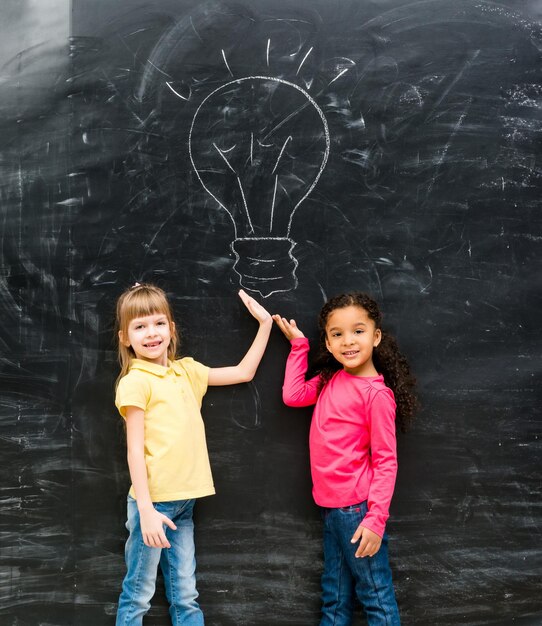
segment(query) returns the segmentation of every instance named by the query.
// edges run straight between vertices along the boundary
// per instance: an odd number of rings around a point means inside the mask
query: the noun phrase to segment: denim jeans
[[[130,533],[125,548],[125,556],[127,572],[123,582],[117,613],[116,626],[142,626],[143,617],[150,607],[150,603],[155,591],[158,564],[160,565],[164,578],[166,594],[170,605],[169,611],[173,626],[200,626],[204,624],[203,614],[196,600],[198,596],[195,577],[195,556],[193,514],[195,500],[184,500],[154,503],[154,508],[168,517],[177,525],[177,531],[165,526],[167,538],[171,545],[168,549],[152,548],[145,545],[142,538],[139,513],[135,499],[128,496],[127,510],[128,516],[126,527]]]
[[[367,512],[367,503],[363,502],[352,506],[334,509],[322,509],[324,529],[324,571],[322,577],[322,618],[319,626],[350,626],[352,621],[355,598],[362,604],[369,626],[401,626],[388,559],[387,535],[384,535],[380,549],[373,557],[355,558],[355,552],[359,544],[351,544],[351,538]]]

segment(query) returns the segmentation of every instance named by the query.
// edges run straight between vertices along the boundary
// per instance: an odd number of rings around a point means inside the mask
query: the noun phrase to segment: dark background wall
[[[113,406],[113,383],[117,372],[112,323],[114,301],[125,287],[142,279],[157,282],[170,293],[182,332],[182,351],[210,365],[230,364],[243,354],[256,327],[236,298],[240,281],[273,311],[292,317],[314,339],[316,314],[328,295],[359,288],[375,294],[418,377],[423,407],[412,433],[399,437],[400,471],[389,524],[392,565],[404,624],[542,624],[541,566],[540,333],[542,70],[542,9],[539,2],[257,0],[235,3],[161,0],[28,1],[4,0],[0,7],[0,292],[0,394],[1,500],[0,622],[8,626],[112,625],[123,567],[125,500],[128,483],[122,426]],[[319,515],[311,500],[307,442],[310,411],[286,409],[279,398],[287,343],[276,331],[253,384],[209,391],[203,408],[218,495],[197,503],[198,588],[210,625],[317,624],[321,562]],[[248,175],[243,184],[255,236],[275,237],[268,262],[238,261],[230,244],[248,233],[240,188],[228,168],[217,172],[224,156]],[[283,146],[272,228],[270,217],[275,172],[254,174],[246,165],[251,132],[256,162],[273,170]],[[161,587],[146,623],[158,626],[169,624]],[[280,254],[278,239],[288,235],[296,247]]]

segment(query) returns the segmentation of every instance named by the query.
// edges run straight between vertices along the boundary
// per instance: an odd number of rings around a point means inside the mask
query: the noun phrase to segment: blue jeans
[[[319,626],[350,626],[352,621],[355,598],[362,604],[369,626],[401,626],[388,559],[387,535],[384,535],[380,549],[374,557],[355,558],[355,552],[359,544],[351,544],[351,538],[367,512],[367,503],[363,502],[352,506],[334,509],[322,509],[324,529],[324,571],[322,577],[322,618]]]
[[[166,526],[166,535],[171,545],[170,549],[152,548],[145,545],[142,538],[139,513],[135,499],[128,496],[127,510],[128,516],[126,527],[130,533],[125,548],[125,556],[127,571],[123,583],[117,611],[116,626],[141,626],[145,614],[149,609],[155,590],[158,565],[160,565],[164,579],[166,593],[170,606],[169,612],[173,626],[200,626],[204,624],[203,614],[196,600],[198,596],[195,577],[195,556],[193,514],[195,500],[184,500],[154,503],[154,508],[168,517],[178,526],[175,531]]]

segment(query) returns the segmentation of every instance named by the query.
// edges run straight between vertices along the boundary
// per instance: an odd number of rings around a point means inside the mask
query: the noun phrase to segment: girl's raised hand
[[[271,320],[271,316],[267,310],[257,302],[243,290],[239,290],[239,295],[241,299],[253,317],[261,324]]]
[[[289,341],[295,338],[300,338],[305,337],[303,333],[297,326],[296,322],[292,318],[289,322],[286,318],[284,318],[278,315],[273,315],[272,318]]]

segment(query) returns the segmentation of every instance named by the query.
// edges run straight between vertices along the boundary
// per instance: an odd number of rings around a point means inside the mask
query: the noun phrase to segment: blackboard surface
[[[292,317],[314,339],[316,314],[326,297],[353,288],[374,293],[419,379],[422,410],[412,433],[399,437],[400,470],[389,526],[392,564],[403,622],[414,626],[542,624],[540,362],[542,61],[542,10],[538,2],[259,0],[236,2],[74,0],[4,1],[0,7],[1,392],[0,397],[1,498],[0,623],[7,626],[112,626],[123,571],[125,498],[128,484],[122,426],[113,406],[113,384],[117,371],[112,324],[114,301],[126,286],[145,279],[162,285],[171,296],[182,332],[182,352],[210,365],[230,364],[243,354],[256,328],[235,294],[242,285],[274,311]],[[203,404],[217,495],[198,502],[196,518],[200,599],[209,625],[315,625],[319,617],[320,517],[311,499],[307,441],[310,411],[285,408],[279,398],[287,343],[276,331],[253,384],[209,391]],[[146,623],[161,626],[169,623],[161,586]]]

